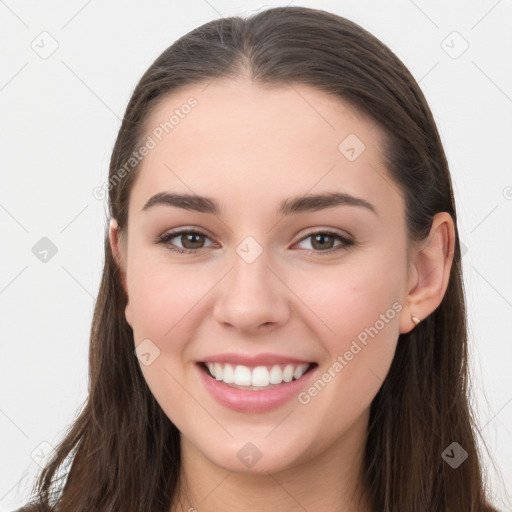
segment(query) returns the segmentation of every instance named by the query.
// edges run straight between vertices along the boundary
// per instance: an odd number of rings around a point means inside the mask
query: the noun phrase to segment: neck
[[[370,512],[371,508],[362,485],[364,448],[365,448],[368,417],[367,410],[347,432],[333,443],[327,443],[324,450],[302,463],[275,473],[256,474],[240,473],[229,471],[215,464],[207,458],[182,435],[181,442],[182,462],[179,487],[170,510],[174,512],[218,512],[228,510],[236,510],[240,512],[259,510],[278,510],[282,512],[295,512],[299,510],[321,510],[343,512]]]

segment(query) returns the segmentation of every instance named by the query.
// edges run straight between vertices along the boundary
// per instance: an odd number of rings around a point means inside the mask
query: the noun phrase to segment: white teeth
[[[231,364],[227,364],[224,366],[223,373],[223,381],[226,383],[234,383],[234,370]]]
[[[223,365],[219,364],[220,363],[215,363],[214,366],[214,375],[217,381],[218,380],[222,380],[223,378]]]
[[[286,382],[291,382],[293,379],[294,370],[294,366],[290,364],[289,364],[284,368],[283,375],[283,380]]]
[[[262,366],[255,368],[252,373],[252,386],[261,387],[265,387],[269,385],[269,372],[266,367]]]
[[[282,373],[281,369],[278,365],[274,365],[271,369],[270,374],[270,383],[273,384],[280,384],[282,381]]]
[[[250,386],[252,381],[251,376],[251,371],[247,366],[237,365],[234,372],[234,384],[242,386]]]
[[[276,385],[285,382],[287,383],[300,378],[304,375],[309,368],[311,364],[300,364],[298,365],[288,364],[283,367],[279,365],[273,365],[272,367],[260,366],[252,368],[242,365],[236,365],[206,362],[206,365],[212,377],[227,384],[233,384],[236,386],[249,386],[264,388],[270,385]]]
[[[296,367],[294,372],[293,375],[294,379],[299,379],[307,370],[309,366],[308,364],[301,364]]]

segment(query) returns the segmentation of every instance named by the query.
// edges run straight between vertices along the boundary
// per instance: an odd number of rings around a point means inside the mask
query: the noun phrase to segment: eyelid
[[[311,235],[319,233],[328,234],[332,234],[337,235],[343,237],[347,239],[353,240],[353,237],[349,233],[336,228],[326,227],[317,227],[313,228],[310,228],[306,233],[301,235],[300,242],[304,238]]]
[[[181,226],[183,227],[176,228],[166,231],[161,235],[157,236],[156,241],[164,237],[173,237],[177,236],[181,234],[186,234],[191,233],[203,235],[211,240],[214,240],[214,237],[211,236],[208,231],[202,228],[198,228],[194,226]]]

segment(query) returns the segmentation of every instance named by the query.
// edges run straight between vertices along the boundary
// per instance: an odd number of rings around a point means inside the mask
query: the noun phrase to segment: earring
[[[415,325],[418,325],[420,323],[420,319],[419,319],[416,317],[412,315],[411,314],[411,318]]]

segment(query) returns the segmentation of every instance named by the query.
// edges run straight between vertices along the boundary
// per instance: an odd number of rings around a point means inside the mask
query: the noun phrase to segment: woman
[[[99,511],[335,510],[340,511],[492,511],[484,492],[483,478],[467,396],[467,338],[460,249],[450,174],[435,123],[422,92],[408,70],[388,48],[356,24],[333,14],[301,6],[269,9],[247,19],[231,18],[209,22],[179,39],[150,66],[133,92],[113,151],[107,184],[111,220],[105,239],[105,265],[91,331],[90,392],[85,407],[39,478],[34,510]]]

